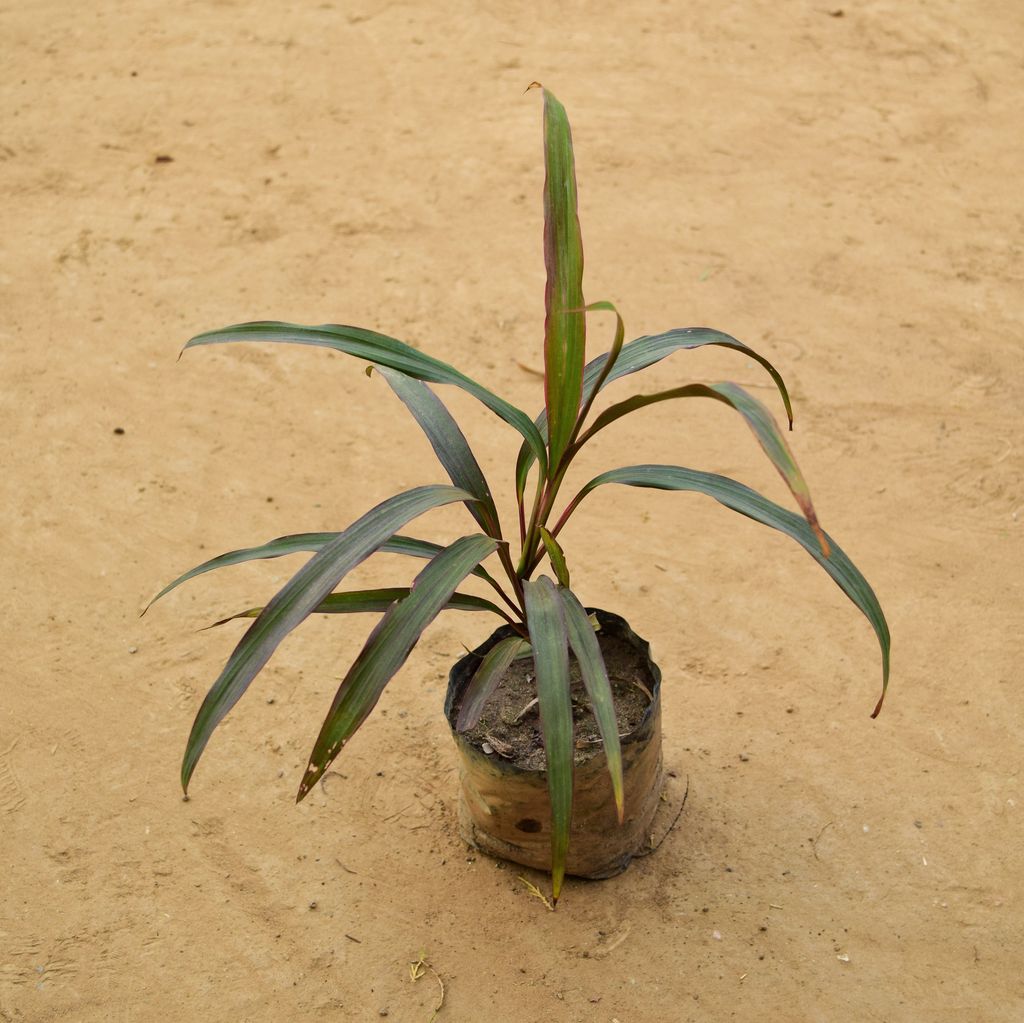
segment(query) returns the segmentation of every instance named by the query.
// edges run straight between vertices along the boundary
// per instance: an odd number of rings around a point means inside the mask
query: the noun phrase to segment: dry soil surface
[[[0,709],[0,1021],[429,1021],[445,985],[438,1021],[1018,1021],[1023,1019],[1020,654],[1024,511],[1021,166],[1024,10],[1015,0],[504,4],[32,1],[0,7],[0,89],[3,675]],[[214,618],[265,601],[301,562],[291,559],[206,575],[138,617],[161,584],[212,554],[296,531],[337,530],[398,489],[444,480],[429,448],[380,378],[327,351],[251,345],[178,353],[185,338],[204,329],[255,318],[364,324],[429,349],[533,413],[540,405],[542,310],[540,96],[523,88],[537,78],[562,98],[575,128],[589,300],[614,300],[632,336],[701,323],[731,332],[778,363],[795,395],[795,445],[824,523],[874,584],[894,632],[892,689],[880,719],[869,720],[880,682],[878,647],[866,622],[797,545],[700,497],[614,488],[590,498],[563,540],[583,600],[627,615],[663,667],[667,762],[691,782],[686,812],[659,852],[607,883],[570,882],[552,914],[508,866],[470,853],[455,830],[456,761],[441,711],[447,665],[492,628],[482,615],[452,614],[437,621],[326,780],[298,807],[293,798],[321,717],[372,619],[313,619],[285,644],[212,740],[184,803],[176,775],[190,721],[244,626],[197,632]],[[675,462],[737,476],[785,503],[786,492],[739,419],[717,403],[690,401],[654,407],[606,431],[576,476],[638,461]],[[697,380],[734,379],[779,407],[757,364],[723,350],[680,354],[608,390],[613,399]],[[445,389],[508,513],[517,435],[467,396]],[[473,529],[460,507],[433,513],[415,531],[443,540]],[[411,565],[385,556],[355,577],[400,586]],[[613,328],[606,314],[591,318],[591,350],[605,348]]]

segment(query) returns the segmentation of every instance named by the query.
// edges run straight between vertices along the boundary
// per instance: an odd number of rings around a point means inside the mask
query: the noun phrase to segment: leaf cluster
[[[883,659],[883,697],[888,680],[890,639],[885,619],[871,587],[835,541],[819,525],[807,484],[778,424],[765,405],[735,383],[685,383],[671,389],[627,397],[593,415],[594,401],[607,386],[681,351],[717,345],[757,361],[774,382],[791,430],[793,410],[783,378],[768,360],[731,336],[705,327],[676,329],[626,342],[623,320],[610,302],[584,303],[583,260],[571,132],[564,107],[544,89],[544,250],[545,264],[544,409],[533,418],[453,367],[395,339],[363,328],[332,324],[312,327],[278,322],[246,323],[198,335],[185,348],[232,342],[291,343],[323,347],[351,355],[377,370],[426,435],[451,484],[417,487],[383,501],[341,532],[290,535],[214,558],[179,577],[154,598],[203,573],[230,565],[307,551],[313,555],[267,604],[223,619],[254,618],[201,705],[187,743],[181,776],[185,791],[210,736],[286,636],[311,614],[381,613],[360,652],[344,676],[317,737],[297,793],[301,801],[356,732],[435,616],[448,609],[490,612],[513,627],[514,634],[496,644],[484,658],[465,695],[456,726],[471,728],[513,659],[533,656],[552,810],[553,897],[557,900],[565,869],[573,793],[573,725],[569,681],[569,653],[576,658],[599,727],[620,822],[624,814],[621,752],[610,685],[595,630],[571,586],[569,564],[558,537],[585,497],[606,484],[705,494],[730,509],[787,535],[803,547],[865,615],[878,637]],[[799,515],[727,477],[675,465],[639,464],[606,471],[587,482],[567,501],[559,501],[568,470],[583,446],[624,416],[654,403],[706,397],[738,412],[790,491]],[[523,438],[515,469],[518,533],[516,550],[504,534],[489,484],[461,429],[432,387],[452,385],[474,396]],[[427,561],[408,588],[337,590],[347,575],[364,560],[378,553],[393,553]],[[403,535],[405,526],[434,508],[462,502],[477,529],[445,545]],[[616,334],[609,350],[586,361],[587,313],[614,313]],[[458,591],[471,575],[490,586],[494,601]],[[554,578],[536,574],[546,558]]]

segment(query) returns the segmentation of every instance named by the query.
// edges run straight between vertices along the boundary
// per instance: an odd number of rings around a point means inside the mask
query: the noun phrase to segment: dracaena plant
[[[273,654],[279,643],[310,614],[382,613],[341,683],[314,745],[296,797],[303,799],[364,721],[429,624],[445,609],[491,612],[513,630],[485,655],[466,693],[456,727],[471,728],[514,658],[533,656],[552,814],[552,884],[556,900],[563,880],[572,808],[573,724],[569,679],[570,652],[576,658],[598,724],[620,822],[624,814],[621,752],[610,685],[593,623],[571,586],[567,560],[557,537],[588,494],[608,484],[706,494],[730,509],[792,537],[825,570],[870,621],[882,649],[882,705],[889,672],[889,634],[882,610],[863,575],[818,523],[807,486],[780,429],[766,407],[735,383],[686,383],[668,390],[626,397],[594,415],[593,404],[605,387],[681,351],[717,345],[757,361],[774,381],[791,430],[792,406],[782,377],[768,360],[728,334],[707,328],[676,329],[624,343],[623,320],[609,302],[585,304],[582,286],[583,259],[570,128],[563,105],[544,89],[544,250],[545,264],[544,409],[534,419],[450,365],[397,340],[363,328],[339,325],[303,326],[278,322],[253,322],[199,334],[185,348],[241,341],[313,345],[349,354],[377,370],[423,430],[452,484],[415,487],[381,502],[341,532],[292,534],[212,559],[176,579],[159,594],[214,568],[301,552],[314,554],[267,604],[231,617],[254,618],[200,707],[188,740],[180,777],[185,791],[211,734]],[[565,502],[562,489],[571,465],[583,446],[626,414],[651,404],[683,398],[709,398],[731,407],[743,418],[790,491],[801,514],[789,511],[734,479],[674,465],[642,464],[612,469],[589,480]],[[489,485],[460,428],[430,385],[449,385],[466,390],[523,437],[513,476],[518,512],[517,548],[505,535]],[[381,551],[428,561],[409,587],[338,591],[347,574],[364,560]],[[462,502],[475,524],[474,531],[444,546],[402,534],[407,524],[435,507]],[[613,312],[617,326],[611,349],[586,361],[586,313]],[[490,586],[493,600],[457,590],[471,575]],[[553,576],[535,574],[546,558]]]

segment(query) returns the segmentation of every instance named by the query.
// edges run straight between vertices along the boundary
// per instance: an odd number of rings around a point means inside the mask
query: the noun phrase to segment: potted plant
[[[779,427],[765,406],[735,383],[691,384],[623,399],[595,414],[594,402],[606,386],[678,352],[715,344],[760,362],[778,388],[791,430],[793,409],[783,379],[769,361],[726,333],[704,328],[676,329],[624,343],[623,319],[609,302],[585,304],[582,287],[583,259],[570,128],[563,106],[544,89],[544,251],[546,264],[543,410],[534,419],[448,364],[374,330],[338,325],[308,327],[278,322],[247,323],[197,335],[185,348],[239,341],[284,342],[324,347],[355,356],[381,375],[427,436],[452,485],[419,486],[385,500],[340,532],[290,535],[215,558],[185,573],[157,595],[214,568],[305,551],[314,555],[266,605],[231,617],[254,618],[197,712],[180,772],[185,791],[209,738],[286,636],[312,613],[382,613],[343,679],[321,728],[297,793],[303,799],[369,714],[431,621],[445,609],[487,611],[504,620],[498,632],[453,668],[445,709],[463,754],[462,821],[467,838],[489,851],[550,868],[555,901],[567,870],[598,877],[622,868],[637,850],[657,801],[661,768],[659,723],[660,676],[643,643],[620,617],[585,606],[574,593],[558,534],[586,497],[607,484],[701,493],[797,540],[867,617],[882,647],[883,679],[878,715],[888,680],[890,642],[885,618],[867,581],[817,521],[808,488]],[[792,493],[800,515],[723,476],[678,466],[639,464],[602,472],[560,503],[569,468],[585,444],[624,415],[653,403],[689,397],[711,398],[739,412]],[[467,391],[523,436],[514,474],[518,516],[516,547],[505,535],[489,485],[460,428],[429,385],[448,384]],[[521,710],[500,720],[510,728],[534,719],[533,769],[487,726],[473,738],[508,678],[518,672],[527,697]],[[337,590],[350,570],[379,551],[428,561],[408,588]],[[433,508],[462,502],[476,524],[473,531],[444,546],[402,534],[407,524]],[[586,313],[606,310],[617,317],[611,350],[585,360]],[[619,706],[624,670],[626,689],[643,695],[632,721],[624,722]],[[493,589],[492,600],[458,590],[472,576]],[[612,656],[630,663],[608,675]],[[581,739],[580,717],[586,716],[588,734]],[[537,574],[546,559],[551,574]]]

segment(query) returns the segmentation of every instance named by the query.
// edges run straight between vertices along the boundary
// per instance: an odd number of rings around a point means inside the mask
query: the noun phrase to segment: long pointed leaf
[[[738,352],[756,361],[763,366],[775,382],[785,407],[790,428],[793,420],[790,398],[782,376],[769,361],[747,345],[725,333],[708,328],[697,327],[675,329],[656,335],[638,338],[623,346],[618,358],[602,384],[602,388],[611,382],[649,367],[679,350],[690,350],[710,345],[724,347]],[[585,368],[584,387],[586,393],[599,381],[607,355],[600,355]]]
[[[377,367],[396,395],[407,407],[423,430],[438,458],[454,485],[472,493],[477,500],[466,505],[485,533],[501,540],[501,533],[497,512],[490,490],[483,473],[464,435],[449,411],[425,383],[387,367]]]
[[[564,878],[572,812],[573,790],[573,726],[568,663],[568,642],[563,605],[554,584],[547,576],[541,576],[535,581],[524,581],[527,622],[533,647],[540,715],[545,748],[547,779],[552,815],[552,902],[557,903]]]
[[[541,526],[539,532],[558,582],[567,589],[570,587],[570,577],[564,552],[558,542],[546,527]]]
[[[562,601],[570,647],[576,657],[602,739],[612,785],[619,823],[624,821],[624,792],[622,759],[617,720],[610,683],[598,640],[586,611],[572,592],[565,587],[558,591]]]
[[[394,602],[408,596],[410,587],[395,587],[370,590],[353,591],[329,594],[314,610],[313,614],[342,614],[372,612],[386,612]],[[506,613],[491,601],[470,594],[454,593],[443,610],[484,611],[497,614],[510,621]],[[264,607],[254,607],[214,622],[205,629],[215,628],[236,620],[258,617]]]
[[[793,423],[792,405],[785,383],[781,375],[769,361],[744,343],[722,332],[708,328],[696,327],[675,329],[657,335],[641,337],[623,345],[610,371],[605,373],[606,366],[612,353],[604,353],[594,358],[585,366],[583,382],[583,402],[589,402],[598,391],[614,381],[642,370],[681,350],[689,350],[707,346],[721,346],[741,353],[761,364],[771,376],[777,387],[785,408],[790,429]],[[522,494],[528,473],[536,456],[525,444],[519,454],[516,470],[516,484]],[[547,412],[542,410],[533,423],[543,439],[548,435]]]
[[[388,682],[405,662],[424,630],[447,604],[456,588],[478,563],[497,549],[497,540],[477,534],[461,538],[439,553],[416,577],[407,597],[392,605],[371,633],[362,650],[344,677],[320,731],[298,792],[298,801],[302,800],[372,710]]]
[[[536,427],[527,415],[453,367],[393,338],[361,328],[334,324],[308,326],[272,321],[260,321],[236,325],[198,335],[187,342],[184,349],[205,345],[245,341],[304,344],[336,350],[381,366],[388,366],[416,379],[431,383],[449,384],[459,387],[472,395],[520,433],[546,471],[547,456],[544,442]]]
[[[188,739],[182,767],[182,785],[186,792],[194,769],[214,729],[243,694],[251,681],[271,657],[281,640],[316,608],[348,572],[376,550],[403,524],[431,509],[469,498],[466,492],[450,486],[424,486],[393,496],[372,509],[323,547],[272,599],[242,637],[200,708]]]
[[[802,545],[867,618],[876,634],[882,654],[882,693],[871,716],[876,717],[882,706],[888,685],[890,666],[890,634],[884,615],[871,586],[831,536],[825,535],[830,552],[827,558],[821,551],[817,538],[806,521],[795,513],[781,507],[745,485],[726,477],[670,465],[636,465],[606,472],[594,478],[580,492],[567,509],[569,514],[585,496],[601,485],[609,483],[674,491],[693,491],[706,494],[729,508],[786,534]]]
[[[577,193],[571,133],[564,106],[545,88],[544,93],[544,145],[545,165],[544,206],[544,248],[546,271],[545,306],[545,402],[549,425],[551,468],[557,466],[573,435],[581,403],[586,323],[582,290],[583,252],[577,208]]]
[[[616,315],[616,328],[612,348],[606,353],[602,372],[606,375],[616,360],[624,341],[624,321],[617,309],[610,301],[597,301],[584,307],[584,312],[609,311]],[[517,457],[516,476],[517,497],[521,510],[529,469],[533,466],[534,458],[530,446],[524,442]],[[578,425],[584,422],[603,381],[598,380],[597,385],[592,381],[588,394],[582,405],[578,420]],[[547,438],[547,410],[538,417],[535,424],[543,437]]]
[[[506,670],[525,651],[530,651],[530,644],[517,636],[509,636],[497,642],[483,657],[463,695],[456,723],[456,729],[461,732],[474,728],[478,723],[486,702],[493,694]]]
[[[154,603],[180,585],[202,574],[221,568],[257,560],[266,560],[302,552],[317,552],[338,536],[338,532],[311,532],[280,537],[258,546],[231,551],[204,562],[180,576],[166,586],[151,600],[142,613],[145,614]],[[395,553],[429,560],[444,548],[438,544],[396,534],[377,549],[379,553]],[[479,567],[472,573],[494,585],[494,580],[485,569]]]
[[[823,553],[827,556],[828,548],[814,509],[808,486],[782,433],[766,406],[736,384],[724,382],[712,385],[692,384],[648,395],[638,395],[611,406],[598,416],[594,423],[578,441],[580,447],[600,430],[633,411],[662,401],[687,397],[708,397],[728,405],[741,414],[795,498],[808,522],[817,537]]]

